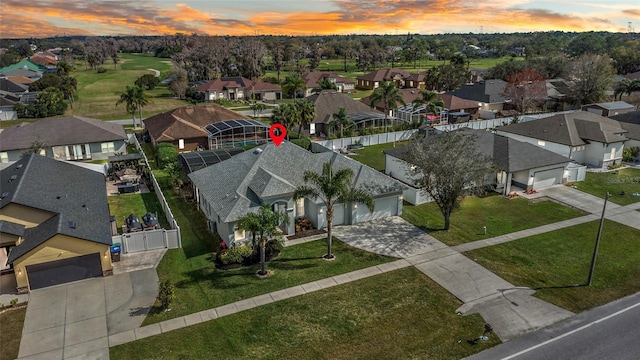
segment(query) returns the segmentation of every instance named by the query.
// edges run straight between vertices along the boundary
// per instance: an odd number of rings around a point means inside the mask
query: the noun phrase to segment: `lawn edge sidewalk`
[[[115,346],[197,324],[233,314],[267,304],[287,299],[373,276],[412,266],[406,259],[400,259],[394,261],[365,268],[323,279],[252,297],[232,303],[176,318],[115,334],[109,336],[109,347]]]

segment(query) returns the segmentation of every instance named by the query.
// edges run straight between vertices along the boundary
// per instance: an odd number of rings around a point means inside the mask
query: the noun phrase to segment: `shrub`
[[[107,69],[103,67],[99,67],[96,69],[97,73],[106,73],[107,71]]]
[[[178,155],[179,155],[178,151],[173,144],[169,143],[160,143],[157,147],[158,166],[163,169],[167,164],[172,162],[177,161]]]
[[[279,239],[272,239],[267,242],[265,249],[265,253],[267,254],[271,254],[278,253],[282,250],[283,246],[282,241]]]
[[[162,308],[165,310],[169,310],[169,308],[174,297],[174,287],[170,280],[166,280],[161,282],[159,286],[159,292],[158,299],[160,300]]]
[[[631,147],[629,148],[625,148],[623,151],[623,161],[628,162],[635,161],[633,160],[637,159],[640,154],[640,148],[638,147]]]
[[[303,148],[304,149],[308,150],[310,148],[311,144],[311,142],[309,138],[303,137],[302,138],[296,139],[291,140],[290,142]]]
[[[272,76],[268,75],[262,77],[262,81],[265,82],[273,84],[280,84],[276,76]]]
[[[15,298],[11,300],[10,299],[10,303],[12,307],[16,307],[17,304],[19,300],[17,299],[19,298]]]
[[[251,257],[253,252],[252,248],[248,245],[239,245],[230,248],[225,252],[220,255],[220,260],[224,265],[233,264],[240,264],[244,262],[247,258]]]
[[[141,76],[135,81],[135,85],[142,87],[147,90],[152,90],[159,84],[160,80],[152,74],[146,74]]]

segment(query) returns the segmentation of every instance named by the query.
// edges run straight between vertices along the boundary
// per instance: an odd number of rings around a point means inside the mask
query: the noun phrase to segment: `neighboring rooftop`
[[[492,132],[467,128],[456,129],[470,138],[475,137],[475,146],[478,152],[491,158],[495,167],[506,172],[516,172],[529,169],[570,162],[570,159],[547,150],[525,142],[518,141],[509,137],[493,134]],[[401,147],[385,150],[384,153],[409,162],[408,153],[409,145]],[[429,141],[433,136],[425,137],[424,141]]]
[[[545,118],[499,127],[498,126],[497,130],[570,146],[574,146],[585,145],[590,140],[606,143],[618,142],[628,140],[625,135],[626,131],[621,126],[619,122],[599,115],[583,111],[560,114]]]
[[[22,123],[6,129],[0,133],[0,151],[28,149],[35,141],[41,142],[48,147],[52,146],[69,145],[125,140],[128,138],[122,125],[110,122],[78,116],[70,117],[44,118],[32,123]]]
[[[621,110],[634,109],[635,107],[636,106],[630,104],[623,101],[616,101],[612,102],[596,103],[584,105],[582,106],[583,110],[586,108],[593,106],[598,106],[604,109],[611,110]]]
[[[486,103],[500,103],[505,101],[504,93],[507,84],[504,80],[495,79],[493,80],[485,80],[469,85],[465,85],[458,89],[447,93],[463,99]]]
[[[371,72],[357,77],[357,79],[376,82],[389,81],[393,80],[394,77],[407,78],[412,74],[404,70],[397,68],[391,68],[389,69],[382,69]]]
[[[346,114],[362,113],[377,114],[381,114],[381,112],[359,101],[352,99],[349,95],[331,90],[326,90],[310,96],[304,99],[315,104],[316,116],[313,122],[316,123],[330,123],[333,119],[333,114],[338,113],[340,108],[345,108]]]
[[[24,230],[24,242],[10,250],[8,264],[57,234],[61,234],[81,239],[109,245],[112,244],[104,174],[35,154],[30,154],[0,171],[0,182],[3,196],[0,200],[0,210],[11,204],[16,204],[51,213],[51,217],[39,225]]]

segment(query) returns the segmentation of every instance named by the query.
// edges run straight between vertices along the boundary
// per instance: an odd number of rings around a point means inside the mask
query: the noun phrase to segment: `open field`
[[[171,69],[167,60],[144,55],[126,54],[120,54],[121,61],[115,70],[112,63],[106,62],[103,66],[108,72],[100,74],[92,70],[87,70],[82,63],[76,64],[76,69],[70,74],[78,80],[78,89],[73,109],[69,108],[66,115],[79,115],[106,120],[121,119],[131,119],[131,114],[127,112],[125,104],[115,105],[119,98],[118,93],[123,92],[127,85],[133,85],[137,78],[145,74],[154,74],[148,68],[156,69],[165,74]],[[152,102],[143,108],[143,118],[187,104],[187,102],[171,98],[171,91],[165,86],[160,85],[148,93],[153,96]]]
[[[24,321],[26,313],[26,307],[24,306],[19,308],[8,310],[0,314],[0,360],[12,360],[17,358],[18,356],[20,344]]]
[[[580,212],[550,201],[531,202],[522,198],[509,199],[495,194],[483,197],[468,197],[462,200],[460,208],[451,214],[451,226],[449,231],[443,231],[444,219],[436,204],[432,202],[416,206],[404,203],[402,217],[411,223],[450,246],[493,237],[584,215]],[[483,234],[483,226],[487,226],[487,234]]]
[[[627,168],[616,171],[605,173],[599,173],[587,172],[585,181],[576,183],[575,186],[580,190],[599,197],[603,199],[608,191],[612,196],[608,200],[620,205],[626,205],[640,201],[640,169],[632,168]],[[638,196],[632,195],[637,193]]]
[[[406,268],[259,307],[204,323],[110,348],[111,359],[202,359],[214,357],[218,359],[459,359],[496,345],[499,341],[496,336],[490,336],[490,340],[473,345],[467,342],[481,336],[484,322],[479,315],[457,316],[454,310],[462,304],[437,284],[414,268]]]
[[[476,250],[465,254],[471,258],[514,285],[538,289],[535,296],[574,312],[579,312],[596,307],[637,292],[640,287],[640,251],[640,231],[612,221],[606,220],[604,224],[592,286],[572,286],[576,284],[586,284],[599,222],[595,221],[494,246]]]

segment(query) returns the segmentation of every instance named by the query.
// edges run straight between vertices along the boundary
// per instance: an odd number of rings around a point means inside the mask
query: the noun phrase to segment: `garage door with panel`
[[[333,210],[334,208],[334,214],[333,223],[331,223],[335,226],[338,225],[342,225],[346,223],[345,220],[345,208],[344,204],[340,203],[334,205]]]
[[[534,172],[534,178],[533,189],[537,190],[557,184],[561,184],[564,171],[564,167],[556,168],[542,171]]]
[[[375,199],[375,210],[371,213],[368,208],[362,204],[358,204],[357,213],[357,222],[363,222],[396,215],[398,214],[398,200],[396,195],[392,197]]]
[[[32,290],[84,279],[98,277],[102,276],[100,253],[95,253],[86,255],[44,263],[26,266],[26,270],[30,289]]]

